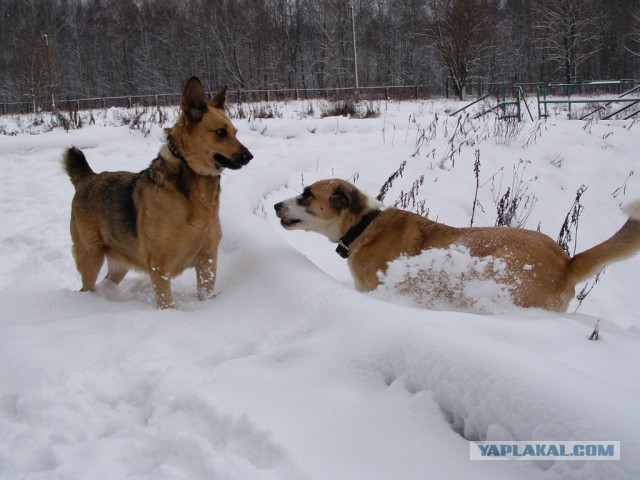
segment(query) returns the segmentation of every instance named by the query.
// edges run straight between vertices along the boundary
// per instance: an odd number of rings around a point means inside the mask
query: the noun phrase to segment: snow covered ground
[[[486,292],[480,290],[482,309],[467,312],[449,304],[430,311],[379,291],[365,294],[355,292],[345,262],[323,236],[283,230],[274,215],[273,204],[298,193],[315,180],[332,177],[348,179],[375,196],[403,161],[407,164],[384,197],[389,206],[404,193],[406,207],[429,212],[429,217],[458,227],[470,224],[476,186],[473,162],[480,160],[475,226],[495,225],[497,202],[507,191],[519,190],[524,200],[517,212],[527,228],[538,228],[555,239],[581,185],[586,185],[576,240],[578,252],[606,239],[625,222],[620,205],[640,196],[637,168],[640,157],[640,124],[636,121],[568,121],[561,112],[544,122],[506,123],[487,117],[476,120],[447,116],[459,104],[441,101],[371,103],[381,114],[376,118],[317,117],[322,105],[303,102],[276,105],[276,118],[235,120],[240,139],[256,157],[246,169],[224,173],[221,215],[224,231],[215,299],[202,303],[195,299],[195,274],[190,270],[173,282],[178,310],[157,311],[147,276],[131,273],[118,288],[103,282],[96,294],[79,293],[80,279],[72,259],[68,224],[73,187],[59,166],[60,152],[70,143],[83,149],[94,170],[141,170],[154,158],[162,142],[162,128],[143,119],[135,130],[122,125],[123,111],[94,112],[78,130],[52,129],[43,117],[0,117],[0,286],[0,479],[313,479],[636,479],[640,477],[640,300],[640,256],[608,268],[576,312],[577,300],[566,314],[520,309],[486,301]],[[470,462],[468,440],[580,440],[621,441],[621,461]],[[600,341],[586,340],[600,318]]]

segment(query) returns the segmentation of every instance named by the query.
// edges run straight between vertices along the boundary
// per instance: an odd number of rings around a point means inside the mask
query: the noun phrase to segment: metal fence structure
[[[533,93],[530,85],[512,84],[505,84],[469,103],[451,114],[453,116],[483,101],[483,110],[475,114],[476,118],[491,112],[497,112],[502,119],[515,118],[521,122],[524,113],[523,104],[529,117],[534,120],[526,100],[525,87],[530,97],[536,96],[538,107],[538,118],[544,118],[549,117],[549,105],[566,105],[568,119],[574,118],[573,107],[580,104],[588,106],[587,113],[582,112],[580,119],[586,118],[599,112],[601,118],[606,119],[623,114],[622,118],[628,119],[640,114],[640,86],[639,81],[602,81],[577,84],[536,84]],[[606,107],[616,106],[612,112]]]
[[[640,85],[636,82],[592,82],[581,84],[540,85],[537,89],[538,113],[539,118],[549,117],[549,105],[560,104],[566,104],[568,109],[568,118],[573,118],[572,106],[578,104],[594,104],[594,97],[598,102],[582,119],[592,115],[598,111],[602,111],[604,107],[598,104],[604,103],[608,106],[614,104],[623,104],[622,107],[602,118],[609,118],[626,111],[625,115],[627,119],[639,114],[640,109],[636,106],[640,105]],[[618,93],[617,97],[609,98],[605,97]]]
[[[501,119],[505,119],[514,118],[521,122],[523,114],[523,104],[532,122],[534,120],[526,100],[524,90],[521,85],[509,85],[505,84],[490,92],[482,96],[451,114],[453,116],[475,105],[492,97],[494,99],[494,103],[487,106],[472,118],[478,118],[492,112],[498,112]]]
[[[367,86],[356,89],[352,87],[334,88],[302,88],[298,89],[286,88],[260,89],[246,90],[231,88],[227,91],[227,101],[235,103],[265,101],[308,100],[323,98],[329,100],[350,100],[354,98],[371,101],[392,99],[397,100],[439,98],[448,98],[453,96],[453,87],[448,82],[438,85],[409,85]],[[56,110],[61,111],[71,111],[117,107],[150,106],[167,106],[179,104],[181,93],[176,93],[162,94],[98,97],[90,98],[79,98],[43,97],[38,99],[30,98],[22,102],[0,101],[0,114],[15,114],[41,112]],[[580,88],[590,84],[590,94],[609,94],[618,95],[640,84],[640,80],[622,80],[614,82],[593,82],[589,84],[580,84]],[[467,85],[465,95],[469,99],[480,97],[499,88],[502,83],[476,83]],[[526,95],[535,95],[539,90],[540,84],[518,84]],[[553,89],[553,84],[546,86]]]
[[[369,100],[424,98],[447,95],[448,86],[418,85],[410,86],[394,86],[360,87],[357,92],[353,87],[338,88],[312,89],[258,89],[246,90],[231,88],[227,91],[227,101],[235,103],[263,101],[278,101],[316,99],[321,98],[336,100],[359,98]],[[52,100],[44,98],[38,100],[30,99],[23,102],[0,102],[0,114],[21,113],[29,113],[53,110],[53,105],[59,110],[76,110],[117,107],[150,106],[166,106],[179,104],[181,93],[176,93],[164,94],[98,97],[77,99],[56,97]]]

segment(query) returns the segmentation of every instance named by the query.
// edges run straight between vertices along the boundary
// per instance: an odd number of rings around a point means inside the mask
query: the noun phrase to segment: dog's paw
[[[211,300],[217,297],[218,294],[214,292],[200,291],[198,293],[198,300],[202,301],[206,301]]]

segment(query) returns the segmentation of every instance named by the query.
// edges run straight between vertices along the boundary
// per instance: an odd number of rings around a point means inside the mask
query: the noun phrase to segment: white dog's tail
[[[620,261],[632,256],[640,250],[640,199],[632,202],[624,207],[624,212],[630,216],[622,228],[609,239],[604,242],[574,256],[571,260],[569,266],[569,282],[574,285],[589,278],[597,273],[610,263]]]

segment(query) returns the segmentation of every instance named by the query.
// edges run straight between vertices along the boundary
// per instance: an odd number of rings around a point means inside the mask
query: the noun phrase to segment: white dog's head
[[[281,220],[281,224],[285,229],[312,231],[325,235],[333,242],[338,242],[348,229],[359,221],[362,216],[372,209],[381,209],[383,204],[362,192],[346,181],[337,179],[319,181],[305,188],[299,196],[285,200],[274,205],[277,215]]]

